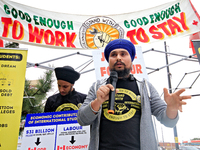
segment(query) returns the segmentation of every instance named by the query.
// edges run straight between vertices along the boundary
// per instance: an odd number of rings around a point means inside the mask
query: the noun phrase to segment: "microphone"
[[[115,99],[116,85],[118,79],[118,75],[116,71],[111,71],[110,74],[110,84],[112,84],[114,88],[114,91],[111,91],[110,89],[109,98],[109,104],[108,113],[110,114],[114,114],[114,107]]]

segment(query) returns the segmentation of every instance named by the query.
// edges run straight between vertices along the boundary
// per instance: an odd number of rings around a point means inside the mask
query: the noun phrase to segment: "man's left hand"
[[[164,98],[167,104],[167,113],[169,118],[174,118],[174,115],[177,115],[178,109],[181,113],[182,111],[182,105],[186,105],[187,103],[184,101],[181,100],[191,99],[191,96],[180,96],[185,90],[186,89],[181,89],[177,91],[174,93],[168,93],[168,91],[165,87],[163,90],[164,90]]]

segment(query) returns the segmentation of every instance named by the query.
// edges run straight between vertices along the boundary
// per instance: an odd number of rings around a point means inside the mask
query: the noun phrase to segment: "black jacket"
[[[87,95],[79,92],[75,91],[75,88],[71,93],[65,96],[63,96],[59,93],[51,96],[47,99],[44,110],[44,112],[52,112],[61,111],[74,110],[78,110],[80,106],[81,106],[85,99]]]

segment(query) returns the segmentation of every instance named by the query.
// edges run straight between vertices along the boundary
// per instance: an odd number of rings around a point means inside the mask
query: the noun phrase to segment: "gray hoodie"
[[[152,115],[156,117],[157,120],[167,127],[174,127],[178,121],[179,117],[178,116],[174,119],[169,119],[166,114],[166,110],[167,106],[164,100],[161,99],[158,93],[151,83],[150,83],[143,79],[136,79],[141,97],[141,112],[140,133],[140,144],[141,150],[157,150],[158,148],[158,144],[156,139],[155,134],[152,118]],[[77,120],[78,118],[78,123],[82,126],[91,125],[90,136],[89,150],[98,150],[99,144],[99,129],[101,114],[101,107],[97,114],[94,114],[91,108],[91,102],[96,99],[96,92],[98,88],[102,85],[105,85],[107,79],[103,79],[105,80],[99,80],[92,85],[84,102],[82,106],[79,108],[78,115]]]

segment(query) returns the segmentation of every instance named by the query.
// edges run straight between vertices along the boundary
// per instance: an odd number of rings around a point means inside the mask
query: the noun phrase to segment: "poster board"
[[[96,79],[99,80],[106,78],[108,78],[110,76],[109,69],[109,65],[104,56],[104,49],[99,49],[101,50],[95,50],[92,52],[93,58],[95,69]],[[143,53],[142,55],[142,50],[141,46],[136,46],[136,55],[133,61],[133,64],[131,73],[134,74],[135,77],[144,78],[146,78],[148,81],[148,77],[145,64],[144,62]]]
[[[47,113],[32,114],[28,114],[26,120],[23,136],[21,150],[67,150],[76,149],[87,150],[89,144],[90,126],[80,126],[77,121],[77,116],[78,110],[74,110],[72,111],[66,111]]]
[[[19,130],[21,115],[22,104],[23,100],[23,96],[25,80],[25,76],[27,57],[27,50],[13,49],[5,49],[1,48],[0,51],[0,149],[5,150],[12,150],[17,149],[17,144],[18,140]]]
[[[195,51],[199,62],[200,64],[200,39],[196,40],[192,40],[192,42],[194,46]]]

